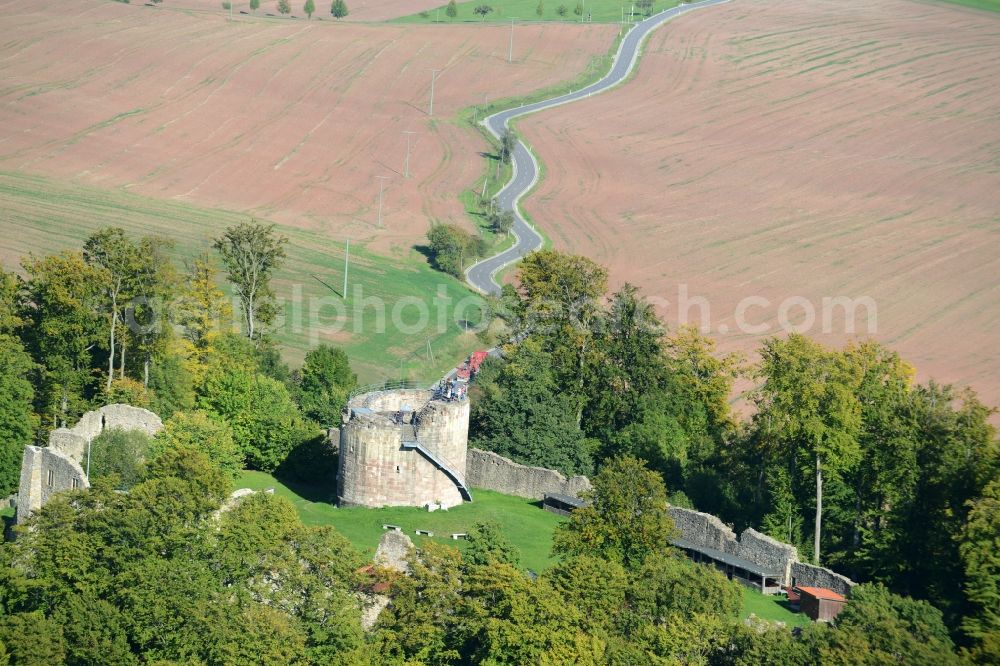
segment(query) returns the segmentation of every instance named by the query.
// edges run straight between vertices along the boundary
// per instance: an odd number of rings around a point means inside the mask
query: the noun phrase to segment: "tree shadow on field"
[[[304,441],[295,447],[277,469],[274,474],[283,484],[297,495],[311,502],[336,503],[336,478],[339,456],[329,437],[325,434]]]
[[[425,257],[429,262],[433,262],[433,253],[431,249],[428,245],[420,244],[416,244],[412,246],[414,250]]]
[[[323,503],[336,504],[336,485],[334,479],[336,477],[331,477],[328,484],[321,485],[302,482],[294,479],[276,475],[276,477],[290,490],[300,497],[312,503]]]
[[[11,516],[5,515],[1,517],[3,522],[3,541],[11,541],[14,537],[14,533],[13,531],[16,524],[16,517],[12,515]]]
[[[407,101],[402,102],[408,106],[421,113],[424,115],[428,115],[428,111],[427,107],[419,107],[411,102]]]
[[[778,599],[774,602],[790,612],[795,613],[800,612],[800,608],[798,605],[794,605],[786,598],[784,599]]]

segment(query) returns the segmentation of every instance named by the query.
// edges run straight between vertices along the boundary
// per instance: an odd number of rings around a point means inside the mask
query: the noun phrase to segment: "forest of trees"
[[[913,369],[892,350],[869,340],[830,350],[799,334],[766,340],[753,367],[735,355],[716,355],[712,342],[691,327],[667,333],[650,304],[629,284],[608,297],[606,270],[583,257],[542,250],[523,259],[517,288],[506,286],[499,307],[518,342],[503,347],[503,358],[487,361],[477,377],[470,434],[472,445],[492,450],[522,463],[559,469],[567,474],[592,473],[612,457],[627,454],[643,459],[665,480],[672,503],[716,514],[739,529],[751,526],[798,547],[801,556],[861,581],[879,582],[902,594],[929,601],[941,610],[953,634],[967,645],[985,645],[996,653],[1000,628],[1000,540],[997,494],[1000,489],[1000,449],[990,418],[993,412],[970,390],[913,382]],[[728,404],[737,377],[753,379],[753,418],[740,420]]]
[[[21,451],[87,410],[113,401],[148,407],[164,418],[164,430],[153,439],[110,432],[94,454],[94,487],[60,494],[0,549],[0,663],[602,664],[917,663],[996,662],[1000,655],[1000,458],[991,413],[969,390],[913,382],[913,370],[891,350],[871,341],[831,350],[799,335],[765,341],[757,365],[716,353],[710,340],[689,328],[668,332],[649,303],[629,284],[608,296],[606,270],[584,257],[543,250],[526,257],[496,305],[508,328],[500,359],[486,361],[472,395],[471,444],[529,463],[592,476],[591,506],[574,512],[554,538],[555,565],[535,578],[518,568],[518,555],[494,524],[476,525],[465,552],[431,543],[420,549],[407,576],[363,569],[364,557],[332,529],[304,527],[287,501],[260,493],[219,514],[237,472],[247,467],[329,485],[335,463],[322,429],[339,424],[340,409],[357,380],[342,349],[313,348],[294,372],[284,363],[268,330],[278,314],[270,281],[283,262],[285,241],[269,226],[251,222],[228,228],[207,252],[179,267],[165,238],[131,238],[118,228],[100,229],[77,249],[23,260],[21,273],[0,271],[0,481],[4,495],[16,490]],[[717,514],[738,529],[751,525],[795,546],[807,557],[862,582],[834,626],[813,625],[801,631],[738,619],[741,590],[712,569],[691,563],[671,548],[668,502]],[[386,583],[391,603],[372,632],[361,630],[362,600],[375,581]],[[752,378],[753,417],[740,419],[729,407],[735,380]],[[224,275],[235,299],[219,287]]]
[[[960,663],[939,611],[927,603],[898,596],[879,585],[860,585],[834,627],[816,624],[797,632],[761,621],[739,622],[742,589],[716,570],[691,562],[667,546],[672,530],[662,477],[632,457],[611,458],[594,478],[593,503],[558,528],[555,545],[557,564],[533,578],[517,567],[519,553],[490,522],[474,526],[466,551],[429,542],[410,557],[409,575],[365,567],[364,557],[330,527],[304,527],[290,502],[262,492],[219,511],[232,486],[226,474],[198,450],[181,446],[164,450],[143,467],[142,476],[127,494],[100,480],[90,489],[65,492],[46,505],[31,521],[31,528],[0,550],[0,663],[25,664],[157,663],[414,665],[419,664],[779,664],[800,663],[937,664]],[[366,592],[378,588],[392,599],[370,632],[362,631],[361,616]]]
[[[0,493],[6,495],[17,490],[21,456],[25,444],[45,444],[51,429],[72,424],[85,410],[117,401],[151,409],[167,422],[205,434],[213,427],[220,428],[238,444],[239,466],[322,479],[332,473],[332,457],[325,442],[324,428],[339,425],[340,409],[357,380],[343,351],[322,344],[308,353],[301,368],[291,372],[266,330],[278,315],[270,278],[283,261],[285,240],[270,226],[246,222],[228,229],[214,243],[216,254],[200,254],[181,270],[174,261],[170,241],[156,237],[131,239],[121,229],[105,228],[88,237],[81,248],[43,257],[29,256],[22,263],[24,277],[0,269]],[[231,301],[218,286],[220,266],[230,282],[240,314],[235,326]]]

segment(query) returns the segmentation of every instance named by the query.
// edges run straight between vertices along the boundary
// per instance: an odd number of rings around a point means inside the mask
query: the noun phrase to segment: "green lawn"
[[[983,10],[987,11],[1000,12],[1000,0],[937,0],[941,2],[946,2],[950,4],[955,4]]]
[[[501,525],[506,536],[520,550],[522,567],[540,572],[553,562],[550,551],[553,531],[563,519],[542,509],[534,501],[480,489],[472,489],[474,501],[445,511],[428,512],[422,509],[405,507],[376,509],[354,508],[338,508],[332,504],[329,494],[332,489],[320,490],[312,488],[292,487],[263,472],[245,471],[237,482],[236,486],[257,489],[273,487],[276,493],[291,500],[296,507],[303,522],[309,525],[331,525],[360,549],[372,554],[383,533],[382,524],[398,525],[417,545],[428,539],[414,535],[416,529],[432,531],[435,536],[430,540],[464,548],[467,542],[450,540],[450,533],[466,532],[478,521],[495,521]]]
[[[543,12],[542,17],[537,14],[539,0],[502,0],[494,2],[479,0],[457,3],[457,16],[453,19],[448,18],[445,11],[447,3],[443,4],[438,8],[415,14],[394,19],[393,22],[418,23],[483,22],[483,18],[474,14],[473,10],[484,3],[491,6],[493,11],[486,15],[485,22],[504,22],[516,19],[523,21],[561,21],[580,22],[589,15],[590,22],[599,23],[617,23],[621,21],[623,14],[627,22],[634,3],[620,0],[581,0],[583,15],[577,15],[573,12],[577,5],[577,0],[542,0]],[[653,13],[678,5],[675,0],[656,0],[653,6]],[[558,10],[561,5],[566,8],[565,15],[561,15]],[[636,9],[634,13],[635,20],[641,19],[640,12]]]
[[[384,305],[384,328],[379,327],[379,314],[373,304],[361,307],[362,299],[340,298],[343,283],[344,245],[316,232],[282,227],[279,231],[289,237],[288,259],[275,280],[276,293],[285,300],[285,322],[275,333],[291,362],[298,363],[310,347],[324,340],[345,348],[363,384],[403,376],[428,382],[436,379],[482,344],[473,334],[465,333],[465,318],[474,326],[481,316],[477,306],[468,308],[463,318],[440,306],[444,301],[435,299],[440,289],[453,305],[468,297],[474,303],[482,300],[458,280],[432,269],[424,256],[412,248],[399,248],[393,256],[380,256],[352,243],[348,296],[355,295],[360,287],[363,299],[378,298]],[[211,240],[227,226],[249,219],[247,215],[221,209],[200,208],[174,201],[160,201],[119,190],[103,190],[15,172],[0,172],[0,208],[5,212],[0,229],[6,236],[3,246],[6,269],[14,268],[19,255],[52,253],[65,248],[79,248],[87,235],[102,226],[117,225],[134,234],[160,234],[175,240],[180,261],[211,248]],[[406,331],[392,324],[393,306],[417,300],[428,305],[428,326],[418,329],[419,312],[414,304],[398,310]],[[438,309],[445,309],[444,326],[439,328]]]
[[[752,614],[769,621],[782,622],[789,626],[804,626],[810,624],[810,619],[804,614],[791,611],[786,605],[786,600],[784,596],[776,595],[766,595],[743,585],[743,604],[741,612],[741,618],[745,618]]]
[[[428,540],[464,548],[467,542],[450,540],[449,535],[456,532],[466,532],[476,522],[490,520],[498,522],[509,540],[520,550],[522,567],[538,572],[553,564],[551,542],[554,529],[563,519],[540,508],[536,502],[481,489],[473,489],[474,501],[446,511],[429,512],[415,508],[386,508],[382,509],[338,508],[332,503],[332,488],[320,489],[303,487],[286,484],[265,473],[245,470],[235,486],[255,489],[274,488],[276,493],[292,501],[304,523],[310,525],[331,525],[361,550],[372,554],[383,533],[382,524],[398,525],[417,545],[429,539],[414,535],[415,529],[430,530],[436,535]],[[743,607],[739,616],[744,619],[752,613],[763,619],[783,622],[790,626],[803,626],[810,622],[805,615],[788,610],[782,596],[767,596],[744,586]]]

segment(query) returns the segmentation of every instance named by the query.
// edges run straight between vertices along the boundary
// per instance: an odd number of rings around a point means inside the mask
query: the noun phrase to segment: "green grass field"
[[[361,550],[372,555],[383,533],[382,524],[398,525],[418,545],[429,538],[413,534],[416,529],[432,531],[435,536],[429,540],[463,548],[467,542],[450,540],[450,533],[467,532],[476,522],[495,521],[501,525],[506,536],[520,550],[522,567],[540,572],[552,563],[551,550],[552,535],[555,528],[563,519],[543,509],[534,501],[480,489],[473,489],[473,502],[444,511],[428,512],[422,509],[401,507],[377,509],[353,508],[338,508],[333,505],[327,491],[290,486],[265,473],[245,471],[237,482],[236,486],[257,489],[273,487],[276,493],[292,501],[304,523],[310,525],[331,525]]]
[[[394,19],[393,22],[410,23],[443,23],[484,22],[483,18],[473,13],[474,9],[483,4],[491,6],[493,11],[485,16],[485,22],[505,22],[515,19],[522,21],[551,21],[580,22],[586,19],[595,23],[617,23],[629,19],[630,12],[634,12],[635,21],[642,18],[638,9],[634,9],[634,3],[618,0],[581,0],[582,15],[578,15],[573,11],[577,6],[577,0],[542,0],[543,14],[538,16],[539,0],[502,0],[495,2],[473,0],[456,4],[457,16],[453,19],[448,18],[445,11],[447,3],[443,4],[438,8],[415,14]],[[656,0],[653,6],[653,13],[678,5],[675,0]],[[565,15],[559,14],[559,6],[566,7]]]
[[[987,11],[1000,12],[1000,0],[938,0],[936,1],[959,5]]]
[[[281,227],[279,231],[289,237],[288,260],[274,281],[277,295],[286,300],[284,324],[274,332],[291,362],[298,363],[310,347],[324,341],[344,347],[363,384],[403,376],[427,382],[435,380],[475,349],[483,346],[474,334],[464,332],[466,319],[474,327],[480,320],[479,298],[460,281],[432,269],[423,255],[411,248],[400,248],[391,258],[374,254],[352,243],[348,301],[341,299],[344,264],[344,246],[315,232]],[[51,253],[66,248],[79,248],[86,235],[103,226],[120,226],[135,235],[158,234],[174,239],[179,261],[211,249],[211,239],[226,227],[247,220],[249,216],[225,210],[200,208],[173,201],[161,201],[118,190],[101,190],[24,174],[0,172],[0,208],[6,213],[0,226],[5,232],[6,269],[15,268],[18,255]],[[420,316],[418,301],[427,305],[428,325],[419,328]],[[374,297],[384,304],[384,327],[379,324],[381,308],[366,300]],[[453,306],[466,299],[466,313],[454,313]],[[440,292],[453,305],[446,309],[444,299],[434,300]],[[393,326],[393,307],[403,327]]]
[[[777,622],[782,622],[789,626],[804,626],[810,624],[810,619],[802,613],[791,611],[786,605],[785,597],[776,595],[765,595],[744,585],[743,590],[743,604],[740,616],[746,619],[751,613],[762,619]]]
[[[364,552],[372,555],[383,533],[382,524],[398,525],[417,545],[428,540],[464,548],[466,541],[454,541],[449,538],[450,533],[465,532],[476,522],[490,520],[500,524],[505,535],[521,551],[521,567],[540,572],[555,562],[551,555],[552,533],[563,519],[540,508],[537,502],[481,489],[473,489],[474,501],[449,510],[430,513],[423,509],[402,507],[377,509],[351,508],[342,509],[333,506],[332,488],[320,490],[287,484],[266,473],[244,470],[235,486],[255,489],[274,488],[275,493],[292,501],[306,525],[331,525]],[[740,617],[745,618],[752,614],[770,621],[782,622],[790,626],[803,626],[810,622],[804,614],[791,612],[784,604],[784,597],[767,596],[744,586],[743,606]],[[430,530],[436,535],[432,538],[414,535],[415,529]]]

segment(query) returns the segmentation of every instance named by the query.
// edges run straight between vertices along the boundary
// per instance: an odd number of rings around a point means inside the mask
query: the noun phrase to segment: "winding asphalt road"
[[[518,201],[534,187],[538,179],[539,167],[534,157],[522,141],[518,141],[513,154],[513,177],[496,196],[501,210],[514,212],[513,233],[516,239],[515,244],[507,250],[477,263],[466,270],[466,278],[473,287],[484,294],[498,294],[501,288],[494,277],[498,271],[542,246],[542,238],[534,228],[525,221],[518,209]],[[588,97],[614,87],[626,79],[637,62],[643,41],[653,30],[674,17],[692,10],[724,3],[730,0],[704,0],[690,4],[677,6],[654,15],[634,25],[622,41],[610,72],[598,81],[580,90],[549,99],[496,113],[481,121],[492,135],[498,140],[512,119]]]

